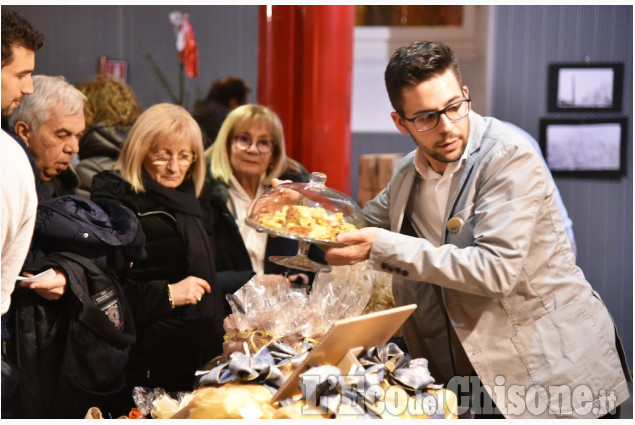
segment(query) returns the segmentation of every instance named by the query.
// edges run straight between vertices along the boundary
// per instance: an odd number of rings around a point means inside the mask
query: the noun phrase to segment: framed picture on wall
[[[626,173],[626,147],[628,122],[625,117],[615,119],[540,119],[540,138],[539,143],[546,161],[553,175],[570,176],[618,177]]]
[[[568,112],[575,111],[580,112],[621,111],[622,99],[623,71],[624,67],[623,63],[609,63],[605,64],[550,64],[548,70],[548,112]]]
[[[129,82],[128,81],[128,61],[124,59],[119,59],[109,58],[103,55],[100,59],[100,75],[110,75],[125,83]]]

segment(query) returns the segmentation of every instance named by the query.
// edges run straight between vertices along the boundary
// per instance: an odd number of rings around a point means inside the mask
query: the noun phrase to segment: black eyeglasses
[[[456,122],[466,117],[470,110],[470,105],[471,99],[468,98],[451,104],[442,110],[423,113],[412,118],[407,118],[402,115],[402,118],[412,123],[417,131],[422,132],[431,130],[438,125],[441,115],[445,114],[450,121]]]
[[[236,135],[233,139],[238,149],[246,151],[252,146],[252,141],[251,137],[244,135]],[[256,148],[258,152],[263,154],[271,152],[273,146],[273,142],[267,139],[260,139],[255,142]]]

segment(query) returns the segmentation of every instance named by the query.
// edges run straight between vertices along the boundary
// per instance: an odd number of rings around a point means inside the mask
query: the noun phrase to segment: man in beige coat
[[[337,237],[349,246],[329,249],[325,257],[330,264],[341,265],[367,260],[370,266],[393,273],[393,292],[398,305],[417,303],[418,307],[402,328],[411,357],[427,357],[435,380],[458,392],[462,414],[486,417],[488,405],[471,401],[465,393],[487,393],[496,407],[492,415],[510,418],[596,418],[610,414],[629,397],[627,379],[631,379],[612,318],[599,297],[578,268],[554,199],[555,188],[541,159],[530,143],[496,119],[483,117],[471,111],[468,87],[462,85],[458,63],[449,47],[432,42],[416,42],[395,52],[385,72],[387,90],[393,107],[392,117],[399,131],[410,135],[418,147],[398,165],[387,188],[363,208],[369,227]]]

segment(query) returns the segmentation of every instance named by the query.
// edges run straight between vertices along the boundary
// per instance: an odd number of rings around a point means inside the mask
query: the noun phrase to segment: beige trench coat
[[[438,362],[440,370],[450,370],[448,347],[440,338],[438,318],[443,314],[435,297],[430,296],[432,283],[440,287],[445,311],[471,364],[498,407],[506,417],[534,418],[539,417],[597,417],[629,398],[626,379],[631,377],[627,365],[622,363],[618,351],[621,347],[612,319],[604,304],[576,265],[554,198],[555,187],[545,175],[548,171],[534,148],[499,121],[471,112],[468,156],[461,172],[454,173],[446,212],[446,223],[455,216],[453,232],[445,231],[445,244],[437,248],[422,238],[399,234],[416,171],[413,164],[414,152],[408,155],[397,167],[387,188],[365,206],[363,210],[371,226],[381,227],[370,253],[369,265],[392,272],[394,296],[398,306],[417,302],[417,309],[403,327],[404,337],[413,358],[426,353],[431,364]]]

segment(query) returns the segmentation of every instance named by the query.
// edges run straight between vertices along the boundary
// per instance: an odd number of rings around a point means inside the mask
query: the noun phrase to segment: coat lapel
[[[408,168],[405,176],[398,189],[396,198],[394,202],[395,207],[391,216],[391,229],[398,232],[402,225],[406,206],[411,192],[414,181],[416,171],[413,163]]]
[[[446,214],[444,223],[447,223],[451,216],[456,210],[463,207],[456,207],[456,203],[459,195],[463,189],[477,159],[480,146],[480,142],[484,131],[484,123],[481,117],[471,112],[469,116],[470,122],[470,134],[467,148],[468,152],[463,171],[456,174],[453,178],[450,189],[450,194],[446,206]],[[444,232],[443,242],[444,244],[448,232]]]

